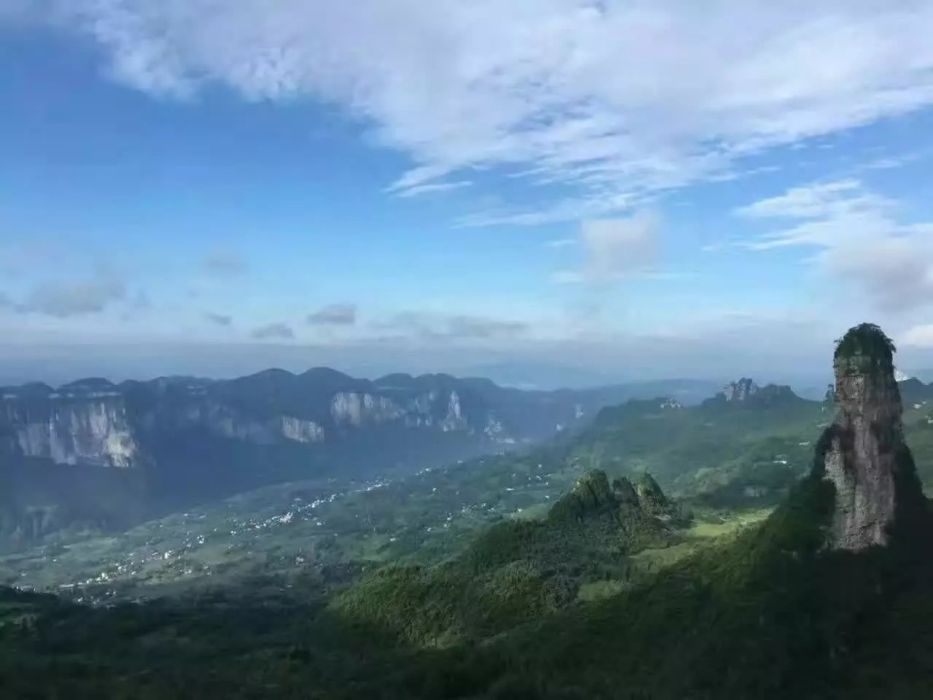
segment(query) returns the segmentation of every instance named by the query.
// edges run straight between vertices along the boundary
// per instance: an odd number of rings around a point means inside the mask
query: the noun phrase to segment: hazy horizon
[[[584,361],[568,361],[568,357],[580,358],[580,347],[569,353],[558,346],[530,361],[522,356],[497,353],[478,356],[453,348],[412,362],[410,355],[403,347],[376,357],[367,347],[342,348],[268,344],[223,345],[219,344],[193,344],[185,346],[118,344],[111,346],[89,345],[64,345],[30,346],[28,350],[5,347],[0,352],[0,385],[14,385],[39,381],[55,386],[90,377],[101,377],[116,382],[127,380],[147,380],[165,376],[188,376],[212,379],[230,379],[274,368],[298,374],[316,367],[328,367],[357,378],[374,379],[397,372],[418,375],[439,373],[462,377],[477,377],[490,379],[500,385],[526,389],[578,388],[671,381],[692,381],[717,386],[747,376],[762,384],[772,383],[787,384],[799,390],[812,392],[825,386],[832,378],[831,367],[817,365],[779,368],[756,364],[751,356],[745,364],[730,362],[678,372],[673,368],[666,374],[660,365],[629,368],[616,364],[614,368],[598,371]],[[929,381],[933,372],[922,366],[901,365],[905,374]]]

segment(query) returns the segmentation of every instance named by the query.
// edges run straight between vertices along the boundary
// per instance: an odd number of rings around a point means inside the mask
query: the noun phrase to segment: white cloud
[[[796,246],[814,248],[818,251],[811,260],[821,269],[862,289],[879,308],[888,311],[900,311],[933,304],[933,222],[907,223],[901,220],[895,203],[868,190],[857,180],[842,180],[792,188],[782,195],[762,200],[738,209],[736,214],[748,218],[788,220],[793,224],[746,243],[746,247],[759,251]]]
[[[765,199],[740,208],[735,212],[740,216],[751,218],[772,218],[805,219],[834,217],[860,211],[872,211],[885,205],[882,199],[864,193],[860,181],[852,179],[812,184],[792,188],[781,195]]]
[[[654,261],[656,254],[656,238],[657,222],[654,216],[648,213],[641,213],[629,218],[603,219],[584,221],[581,226],[581,240],[587,252],[586,273],[596,279],[612,278],[634,270],[643,269]]]
[[[459,180],[461,181],[441,182],[431,183],[416,185],[408,187],[401,187],[394,185],[388,189],[391,191],[397,191],[400,197],[412,197],[426,194],[443,192],[460,189],[471,186],[472,182],[468,180]]]
[[[647,212],[640,212],[626,218],[598,219],[582,221],[579,233],[579,241],[584,253],[584,259],[580,268],[558,271],[551,279],[558,283],[592,282],[600,283],[619,279],[636,274],[653,274],[651,267],[657,259],[657,244],[658,222],[654,214]]]
[[[899,340],[901,344],[918,348],[927,349],[933,349],[933,324],[924,324],[915,326],[910,328],[900,335]]]
[[[37,13],[94,39],[109,54],[109,72],[117,80],[155,95],[188,98],[209,82],[222,83],[252,100],[284,100],[307,96],[341,106],[369,130],[377,143],[407,152],[415,165],[392,185],[400,195],[450,188],[449,175],[501,165],[538,182],[572,185],[571,194],[548,211],[500,211],[473,217],[468,222],[535,223],[552,219],[598,217],[629,207],[654,194],[702,180],[729,177],[743,156],[917,110],[933,103],[933,4],[900,0],[883,3],[830,0],[816,4],[802,0],[686,3],[676,0],[633,0],[625,3],[593,0],[432,0],[331,2],[327,0],[241,0],[218,7],[216,0],[47,0]]]

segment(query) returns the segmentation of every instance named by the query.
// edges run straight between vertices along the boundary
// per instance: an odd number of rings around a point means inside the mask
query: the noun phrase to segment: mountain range
[[[406,473],[424,467],[529,445],[588,423],[602,407],[634,397],[671,392],[686,402],[697,401],[708,387],[701,382],[658,382],[575,390],[527,391],[499,386],[488,380],[448,376],[393,374],[374,380],[358,379],[324,367],[297,374],[274,369],[231,380],[172,377],[115,384],[100,378],[85,379],[54,388],[39,382],[0,389],[0,536],[9,543],[28,542],[65,527],[121,528],[150,516],[268,484],[315,477],[344,478]]]
[[[473,698],[563,700],[571,698],[925,698],[933,695],[933,562],[933,510],[922,489],[912,445],[922,445],[924,470],[929,475],[930,386],[894,381],[892,342],[874,325],[852,328],[835,348],[833,390],[824,403],[803,400],[783,388],[739,380],[699,406],[688,408],[671,399],[635,401],[601,411],[595,423],[572,438],[518,453],[477,459],[460,468],[442,468],[360,491],[333,508],[334,500],[288,490],[281,516],[233,498],[211,522],[207,511],[158,522],[126,544],[130,558],[70,587],[73,601],[0,587],[0,685],[14,696],[167,697]],[[734,467],[755,469],[764,460],[791,476],[768,507],[749,510],[756,493],[728,508],[698,497],[676,498],[642,467],[663,465],[689,443],[698,458],[720,439],[724,443],[705,465],[681,459],[681,476]],[[151,577],[164,561],[173,561],[179,582],[200,574],[211,581],[187,594],[147,600],[82,597],[128,569]],[[265,545],[265,576],[250,568],[229,579],[215,557],[224,552],[248,554]],[[100,568],[101,542],[40,549],[54,560],[82,549]],[[487,516],[463,537],[453,533],[457,522],[475,521],[481,510]],[[789,438],[806,454],[806,467],[784,451]],[[663,481],[677,484],[670,466]]]

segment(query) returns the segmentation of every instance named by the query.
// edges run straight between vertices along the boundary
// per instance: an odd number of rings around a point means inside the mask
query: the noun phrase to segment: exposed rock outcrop
[[[849,330],[839,342],[834,355],[835,393],[837,413],[833,424],[824,432],[817,457],[824,478],[836,487],[832,519],[827,536],[827,544],[830,548],[857,551],[868,547],[887,544],[899,514],[913,507],[922,496],[909,450],[904,441],[901,417],[902,405],[893,365],[894,344],[880,329],[872,324],[862,324]]]
[[[115,391],[98,391],[77,396],[65,388],[58,391],[40,389],[36,384],[22,395],[7,393],[0,400],[0,422],[6,434],[5,451],[27,458],[46,459],[59,464],[110,467],[133,467],[138,452],[138,447],[129,422],[123,397]]]
[[[666,514],[671,510],[671,503],[653,477],[646,472],[638,476],[634,485],[634,489],[637,495],[637,499],[639,504],[643,510],[652,515],[658,516]]]
[[[379,424],[397,419],[403,415],[403,409],[389,398],[361,392],[338,392],[331,401],[331,414],[336,424],[360,427],[365,423]]]
[[[315,422],[310,420],[304,420],[288,416],[282,416],[280,419],[281,425],[280,427],[282,436],[288,440],[303,443],[314,443],[324,441],[325,435],[322,426]]]
[[[355,378],[324,367],[297,374],[277,368],[230,380],[169,377],[116,384],[101,378],[84,379],[55,389],[42,383],[0,388],[0,546],[5,533],[21,533],[26,539],[70,524],[124,523],[163,508],[177,508],[283,480],[311,478],[332,473],[363,475],[441,464],[547,438],[562,429],[573,429],[604,406],[632,393],[626,386],[588,390],[530,391],[501,387],[488,380],[457,378],[443,374],[416,376],[395,374],[373,380]],[[139,503],[132,513],[112,513],[103,505]]]
[[[551,520],[582,521],[597,516],[608,516],[614,520],[625,520],[628,516],[670,519],[677,511],[677,507],[666,496],[655,480],[647,473],[638,476],[634,482],[624,477],[613,479],[611,486],[605,471],[597,469],[589,471],[579,478],[570,492],[561,497],[551,508],[549,515]]]
[[[628,478],[623,477],[612,480],[612,488],[616,498],[620,503],[634,506],[638,506],[639,500],[635,487]]]
[[[737,381],[731,382],[724,387],[720,393],[724,397],[726,401],[745,401],[759,392],[759,386],[750,378],[743,377]]]
[[[770,384],[760,386],[750,378],[742,378],[725,386],[712,401],[749,405],[758,407],[776,405],[801,400],[790,387],[785,385]]]

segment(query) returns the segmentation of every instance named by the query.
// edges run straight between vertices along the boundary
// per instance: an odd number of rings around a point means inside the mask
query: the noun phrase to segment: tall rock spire
[[[834,355],[835,395],[838,410],[834,421],[823,436],[822,466],[824,478],[832,482],[835,488],[834,512],[827,543],[833,549],[860,550],[870,546],[887,544],[897,517],[905,506],[916,501],[920,494],[909,450],[904,442],[901,418],[902,406],[893,364],[894,345],[878,326],[865,323],[850,329],[838,344]]]

